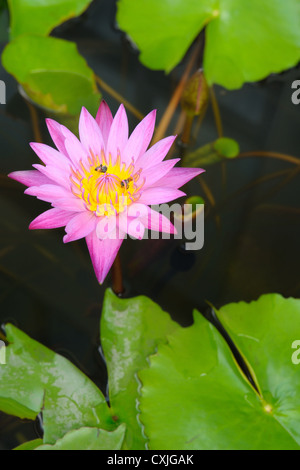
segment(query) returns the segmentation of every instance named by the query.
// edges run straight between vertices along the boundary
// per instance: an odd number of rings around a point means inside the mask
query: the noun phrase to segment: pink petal
[[[81,213],[77,214],[70,220],[66,226],[66,231],[67,235],[65,235],[63,239],[64,243],[80,239],[87,236],[91,231],[95,229],[97,219],[94,213],[88,211]]]
[[[111,153],[113,162],[116,162],[118,151],[122,155],[124,149],[128,141],[128,122],[126,112],[123,104],[121,104],[113,120],[110,130],[107,145],[106,151],[106,155],[110,155],[108,154]]]
[[[31,147],[45,165],[51,165],[70,170],[70,162],[68,158],[60,152],[49,146],[41,143],[30,143]]]
[[[151,230],[168,233],[175,234],[177,233],[177,231],[173,224],[171,223],[169,219],[162,214],[158,212],[153,210],[149,207],[148,208],[149,211],[147,216],[142,215],[139,219],[145,226],[147,228]]]
[[[167,175],[174,166],[181,159],[174,159],[170,160],[167,160],[143,171],[141,174],[141,178],[145,178],[145,183],[144,188],[151,186],[159,180],[164,176]]]
[[[127,216],[129,215],[125,212],[120,215],[118,219],[118,225],[121,231],[128,234],[133,237],[140,240],[143,238],[145,230],[145,226],[144,225],[139,218],[135,219]]]
[[[156,110],[153,110],[138,124],[130,136],[128,142],[125,147],[124,152],[124,157],[125,161],[129,162],[133,158],[137,160],[146,150],[151,141],[154,130],[156,114]]]
[[[179,168],[174,168],[170,170],[170,172],[155,183],[156,185],[172,187],[177,189],[201,173],[205,172],[205,169],[195,168],[183,168],[177,167]]]
[[[104,143],[106,147],[108,139],[110,128],[113,121],[112,113],[111,112],[106,102],[103,100],[101,103],[97,113],[96,120],[97,124],[98,124],[102,134]]]
[[[104,143],[102,135],[99,127],[96,121],[87,110],[87,109],[83,107],[80,115],[79,126],[79,134],[81,143],[88,153],[89,153],[91,149],[94,154],[100,156],[102,148],[104,151]]]
[[[65,138],[61,131],[61,125],[55,121],[51,119],[47,118],[46,120],[46,124],[48,128],[48,130],[54,143],[59,151],[67,156],[67,152],[64,144]]]
[[[51,184],[51,180],[36,170],[27,170],[23,171],[16,171],[9,174],[7,176],[27,186],[38,186],[47,184]]]
[[[97,237],[100,239],[105,239],[109,237],[112,233],[112,232],[116,230],[116,218],[115,216],[112,216],[108,217],[101,217],[97,224],[96,231]]]
[[[61,126],[61,130],[65,138],[65,143],[64,143],[66,150],[67,153],[70,159],[74,164],[77,168],[79,166],[80,162],[80,160],[84,161],[87,159],[88,153],[80,142],[75,135],[64,126]]]
[[[165,157],[169,151],[177,136],[170,136],[161,140],[155,144],[146,152],[140,156],[137,162],[138,167],[146,169],[155,165],[161,162]]]
[[[87,210],[85,205],[82,199],[80,199],[72,195],[68,197],[59,198],[52,201],[52,205],[59,208],[67,211],[82,212]]]
[[[28,188],[25,190],[25,194],[26,194],[38,197],[37,198],[47,202],[52,202],[57,199],[64,198],[64,197],[68,198],[73,195],[72,194],[71,192],[64,188],[60,186],[52,184],[47,184],[45,185],[37,186],[33,186]],[[73,196],[74,198],[75,200],[75,196]]]
[[[99,240],[97,236],[95,230],[86,237],[87,244],[91,258],[95,272],[97,278],[99,283],[102,284],[110,269],[123,241],[123,238],[117,239],[112,239],[108,238],[104,240]]]
[[[135,238],[139,240],[142,240],[144,236],[145,228],[144,224],[141,221],[136,219],[137,220],[133,220],[128,224],[127,231],[127,232],[130,236]]]
[[[68,172],[57,167],[51,165],[45,166],[38,164],[34,164],[33,167],[40,171],[42,173],[49,178],[53,182],[57,183],[68,189],[70,189],[71,184],[70,181],[69,176],[69,172]]]
[[[68,190],[60,186],[52,184],[46,184],[48,185],[34,186],[30,187],[25,190],[25,194],[36,196],[37,198],[50,203],[54,206],[67,211],[79,212],[87,210],[85,205],[84,205],[83,201],[75,196]]]
[[[151,205],[166,203],[186,195],[185,193],[177,189],[157,187],[149,188],[142,192],[139,202],[144,204]]]
[[[125,232],[129,233],[122,219],[127,214],[129,220],[137,219],[142,222],[145,227],[152,230],[164,232],[169,233],[177,233],[176,229],[167,217],[158,212],[153,210],[148,206],[144,204],[138,203],[134,203],[128,207],[127,211],[120,214],[119,219],[121,223],[120,224]]]
[[[29,226],[29,229],[49,229],[56,228],[64,226],[73,218],[75,214],[61,210],[62,209],[53,208],[41,214],[32,221]]]
[[[127,212],[129,218],[136,218],[147,217],[149,209],[149,208],[147,205],[138,203],[134,203],[128,206],[127,211],[122,213],[121,215],[126,214]]]

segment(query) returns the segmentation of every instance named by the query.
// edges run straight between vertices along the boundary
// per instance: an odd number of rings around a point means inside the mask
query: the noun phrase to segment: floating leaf
[[[71,18],[78,16],[88,7],[92,0],[8,0],[11,19],[10,31],[10,35],[12,39],[21,34],[27,33],[45,35],[49,34],[54,27]]]
[[[25,444],[22,444],[13,450],[34,450],[39,446],[43,444],[43,440],[41,439],[36,439],[23,443]]]
[[[120,450],[124,439],[125,429],[125,425],[123,424],[113,431],[108,431],[101,429],[84,427],[77,430],[70,431],[53,445],[42,445],[36,448],[36,450]]]
[[[0,410],[22,418],[34,419],[41,411],[43,416],[44,443],[53,443],[64,435],[67,431],[84,426],[113,428],[114,426],[106,401],[99,389],[82,373],[71,363],[63,357],[51,351],[32,339],[12,325],[8,323],[5,328],[9,344],[6,349],[6,365],[0,366]]]
[[[101,341],[108,368],[109,388],[109,397],[113,415],[120,421],[126,423],[127,429],[124,447],[128,449],[145,449],[146,440],[142,433],[141,426],[137,419],[138,411],[137,407],[138,391],[139,386],[136,375],[138,371],[146,366],[148,356],[155,352],[156,346],[166,340],[166,334],[172,332],[177,328],[177,324],[171,320],[169,315],[148,298],[143,296],[129,299],[120,299],[107,289],[105,296],[101,320]]]
[[[0,365],[2,364],[3,366],[6,362],[6,349],[4,341],[0,340]]]
[[[93,72],[87,65],[84,59],[80,56],[74,43],[51,37],[42,37],[30,35],[24,35],[19,37],[6,46],[2,56],[2,61],[5,69],[15,77],[22,86],[29,98],[42,107],[61,112],[72,114],[78,114],[83,106],[87,107],[91,113],[95,114],[99,105],[101,96],[97,90]]]
[[[235,140],[227,137],[222,137],[211,143],[204,145],[192,152],[187,153],[184,157],[183,160],[184,165],[192,167],[197,167],[201,166],[205,167],[209,165],[217,163],[221,161],[225,158],[235,158],[240,153],[239,144]]]
[[[234,339],[255,377],[262,394],[257,393],[239,369],[226,342],[216,329],[196,312],[192,327],[178,329],[169,336],[169,344],[160,345],[156,354],[150,358],[150,366],[139,373],[142,384],[140,404],[141,413],[140,420],[144,425],[150,449],[278,449],[300,449],[300,378],[299,371],[291,361],[291,340],[300,337],[300,300],[286,300],[279,296],[267,295],[248,305],[244,303],[227,305],[220,310],[220,317],[230,329]]]
[[[184,203],[186,208],[184,212],[184,218],[185,220],[191,217],[194,218],[201,212],[204,210],[204,206],[205,202],[203,198],[199,196],[192,196],[188,198],[187,198]]]
[[[259,80],[274,72],[279,72],[297,64],[300,58],[300,5],[298,0],[272,0],[254,0],[250,1],[230,0],[179,0],[175,2],[168,0],[145,0],[141,3],[134,0],[119,0],[117,18],[120,27],[129,34],[141,51],[140,59],[143,64],[154,69],[163,69],[168,72],[178,64],[196,37],[205,26],[204,72],[209,84],[217,83],[229,89],[240,88],[244,82]]]
[[[292,355],[294,351],[291,346],[293,342],[300,339],[300,300],[291,298],[286,299],[277,294],[262,296],[258,301],[249,303],[242,302],[229,304],[220,309],[218,313],[219,318],[235,343],[246,358],[249,365],[254,372],[255,378],[262,395],[272,408],[271,414],[276,418],[283,428],[287,429],[300,446],[300,367],[292,363]]]
[[[199,216],[202,211],[204,211],[204,206],[205,202],[203,198],[195,195],[190,197],[185,200],[184,205],[184,209],[183,211],[178,213],[174,213],[174,221],[182,222],[183,220],[186,224],[187,223],[192,220]]]
[[[220,155],[227,158],[234,158],[239,154],[240,148],[239,150],[239,145],[234,139],[223,137],[221,137],[216,140],[213,145],[214,148],[217,152]]]

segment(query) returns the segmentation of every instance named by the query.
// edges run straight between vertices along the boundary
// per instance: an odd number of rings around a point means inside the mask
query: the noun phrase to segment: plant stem
[[[201,127],[202,123],[203,120],[206,114],[207,105],[201,114],[198,116],[195,124],[193,133],[196,139],[196,137],[197,137]]]
[[[263,196],[263,200],[268,199],[270,199],[272,197],[293,179],[299,174],[300,170],[300,164],[298,167],[291,169],[285,178],[276,185],[268,192]]]
[[[213,210],[216,206],[216,202],[214,197],[210,189],[205,180],[205,179],[200,176],[199,175],[198,179],[204,192],[207,199],[210,203]],[[215,218],[216,226],[219,230],[220,229],[221,223],[220,215],[216,214],[214,216]]]
[[[240,153],[237,158],[250,157],[266,157],[278,159],[286,161],[293,164],[300,165],[300,160],[299,158],[284,154],[276,152],[262,151],[258,150],[260,151],[253,151]]]
[[[115,294],[119,296],[120,295],[124,292],[124,290],[122,274],[121,262],[119,253],[118,253],[112,266],[112,288]]]
[[[241,199],[239,198],[245,194],[245,193],[253,188],[271,180],[290,173],[291,169],[282,170],[269,174],[265,175],[247,184],[238,190],[231,194],[223,201],[215,207],[216,213],[221,213],[223,209],[229,207],[227,206],[233,202],[237,202]]]
[[[186,117],[182,135],[181,134],[181,139],[182,143],[188,145],[190,141],[190,138],[191,132],[194,116],[188,115],[186,115]]]
[[[219,107],[214,90],[213,86],[212,86],[209,88],[213,112],[216,126],[218,135],[219,138],[223,136],[223,129],[220,111]]]
[[[212,85],[209,89],[212,107],[213,112],[217,131],[218,135],[219,138],[223,137],[223,128],[220,110],[218,103],[213,86]],[[226,167],[226,163],[222,161],[221,165],[222,179],[222,185],[223,193],[225,193],[226,187],[227,174]]]
[[[179,135],[183,130],[185,123],[186,117],[186,113],[182,110],[180,113],[180,114],[174,127],[172,134],[175,135]],[[168,156],[169,158],[170,153],[169,151]],[[173,148],[175,147],[171,147],[171,151]]]
[[[96,82],[100,85],[98,86],[105,91],[115,99],[119,102],[124,104],[124,105],[137,119],[142,120],[145,116],[127,100],[120,94],[111,87],[105,82],[99,76],[95,75]]]
[[[38,116],[36,108],[32,105],[29,101],[25,100],[28,107],[29,108],[30,116],[33,128],[35,142],[42,143],[43,141],[40,130]]]
[[[187,65],[183,75],[175,90],[167,107],[161,119],[153,138],[152,144],[156,143],[163,138],[166,132],[171,120],[178,105],[186,83],[193,67],[199,55],[200,50],[201,46],[201,42],[198,42],[193,52]]]

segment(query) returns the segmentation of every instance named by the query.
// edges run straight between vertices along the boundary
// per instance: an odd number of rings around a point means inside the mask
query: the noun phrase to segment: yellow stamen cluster
[[[126,207],[138,200],[140,196],[139,191],[144,183],[137,185],[140,176],[141,170],[135,172],[134,162],[132,161],[127,168],[125,163],[121,163],[121,157],[119,152],[115,163],[112,162],[111,154],[107,159],[103,151],[101,152],[101,156],[95,155],[91,152],[84,164],[80,159],[80,168],[73,169],[70,178],[72,185],[72,190],[73,194],[84,201],[87,209],[93,212],[98,216],[106,216],[115,215],[124,211]]]

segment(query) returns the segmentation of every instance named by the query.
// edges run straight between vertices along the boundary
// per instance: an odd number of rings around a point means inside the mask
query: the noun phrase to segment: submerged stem
[[[121,262],[119,253],[118,253],[112,266],[112,288],[114,292],[117,296],[121,295],[124,291],[123,281],[122,274]]]
[[[216,202],[214,197],[210,189],[205,180],[205,179],[200,176],[198,178],[200,182],[202,188],[204,192],[206,197],[210,204],[213,210],[216,206]],[[220,215],[216,214],[214,215],[217,228],[220,229],[221,223]]]
[[[217,131],[218,135],[219,138],[223,136],[223,129],[220,111],[219,107],[214,90],[213,86],[212,85],[209,89],[210,93],[211,102]]]
[[[201,48],[201,43],[199,42],[196,46],[193,52],[187,65],[183,75],[175,90],[167,107],[160,121],[156,131],[153,138],[152,144],[156,143],[163,138],[166,132],[172,118],[178,105],[180,100],[186,83],[197,59]]]
[[[100,89],[101,88],[119,102],[124,104],[125,108],[127,108],[137,119],[142,120],[145,116],[127,100],[120,94],[106,83],[103,79],[96,75],[95,77],[96,81],[99,85]]]
[[[38,114],[36,109],[29,101],[25,100],[27,105],[29,109],[30,115],[31,120],[34,134],[34,138],[36,142],[41,143],[43,143],[42,135],[41,134],[39,124]]]
[[[276,152],[264,151],[262,151],[258,150],[260,151],[255,151],[243,152],[238,155],[238,158],[243,157],[266,157],[278,159],[286,161],[293,164],[300,165],[300,159],[296,157]]]
[[[223,128],[220,110],[219,106],[213,86],[212,85],[209,89],[212,107],[215,122],[218,135],[219,138],[223,137]],[[221,162],[222,181],[222,185],[223,193],[225,193],[226,187],[227,173],[226,168],[226,164],[225,162]]]
[[[186,118],[184,126],[182,136],[181,134],[181,139],[182,143],[188,145],[190,141],[191,132],[192,128],[193,120],[194,120],[194,116],[190,115],[186,115]]]

